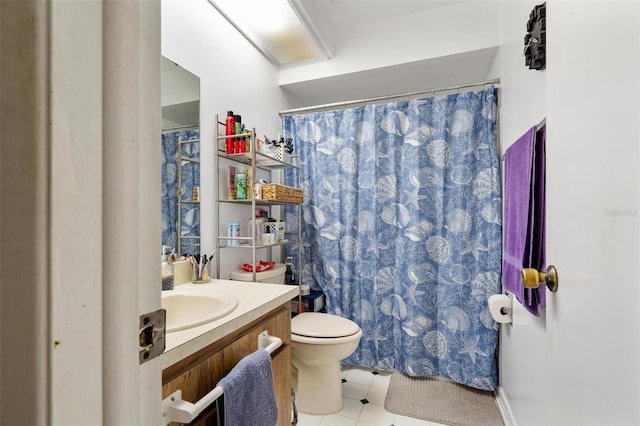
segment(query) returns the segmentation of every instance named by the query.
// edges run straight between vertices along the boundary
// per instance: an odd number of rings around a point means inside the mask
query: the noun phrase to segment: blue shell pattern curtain
[[[500,291],[501,235],[501,194],[499,156],[496,139],[497,87],[493,86],[483,90],[398,102],[282,117],[285,137],[292,137],[301,161],[301,179],[305,196],[302,213],[302,278],[327,294],[328,312],[349,318],[359,324],[364,333],[358,349],[342,363],[384,370],[396,369],[411,376],[441,376],[478,389],[493,390],[497,385],[497,353],[498,327],[488,311],[487,298]],[[295,174],[288,173],[286,178],[290,184],[296,183]],[[287,222],[293,219],[291,209],[287,214]]]
[[[162,164],[161,168],[162,178],[162,244],[167,245],[177,251],[177,216],[178,203],[177,194],[179,137],[185,140],[199,140],[199,130],[195,130],[168,131],[162,132]],[[199,186],[200,172],[199,163],[183,162],[182,169],[182,199],[188,201],[192,200],[192,190],[194,186]],[[199,226],[200,220],[199,205],[182,204],[182,225],[181,229],[182,235],[199,235]],[[200,143],[195,143],[183,144],[183,158],[200,158]]]

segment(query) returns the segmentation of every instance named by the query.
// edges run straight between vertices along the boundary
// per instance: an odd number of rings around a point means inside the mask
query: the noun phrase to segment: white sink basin
[[[215,320],[221,318],[230,313],[238,306],[238,299],[232,294],[219,290],[203,292],[183,292],[173,290],[162,292],[162,308],[166,310],[166,333],[187,329],[198,326]]]

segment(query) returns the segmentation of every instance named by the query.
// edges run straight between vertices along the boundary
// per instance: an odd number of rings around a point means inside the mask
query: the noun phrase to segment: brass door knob
[[[541,283],[545,283],[548,289],[552,292],[556,292],[558,288],[558,275],[555,266],[551,265],[544,272],[540,272],[532,268],[524,268],[521,273],[523,283],[525,288],[538,288]]]

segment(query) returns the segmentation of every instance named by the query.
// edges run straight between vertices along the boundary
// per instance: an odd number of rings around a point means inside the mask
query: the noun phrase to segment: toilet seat
[[[303,338],[332,339],[352,336],[360,332],[359,326],[354,322],[346,318],[331,314],[323,313],[307,312],[296,315],[291,321],[291,330],[292,334]]]

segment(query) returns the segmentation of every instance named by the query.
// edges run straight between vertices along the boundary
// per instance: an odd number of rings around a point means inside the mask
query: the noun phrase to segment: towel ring
[[[542,283],[545,283],[548,289],[552,292],[556,292],[558,288],[558,275],[557,270],[554,265],[550,265],[545,272],[540,272],[533,268],[526,268],[521,271],[521,276],[525,288],[537,289]]]

